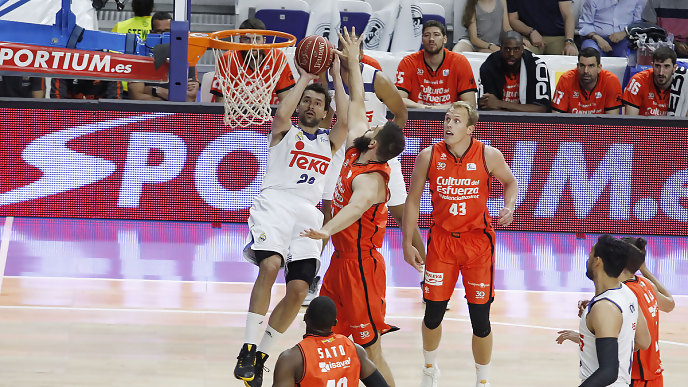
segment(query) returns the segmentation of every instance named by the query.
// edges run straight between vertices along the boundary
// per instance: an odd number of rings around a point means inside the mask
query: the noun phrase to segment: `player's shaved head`
[[[305,313],[304,320],[306,324],[306,329],[307,333],[330,333],[332,326],[336,325],[337,308],[333,300],[326,296],[319,296],[311,301]]]
[[[503,33],[501,41],[503,47],[503,44],[510,40],[514,40],[520,44],[522,45],[523,43],[523,38],[521,34],[514,30],[511,30],[504,33]]]

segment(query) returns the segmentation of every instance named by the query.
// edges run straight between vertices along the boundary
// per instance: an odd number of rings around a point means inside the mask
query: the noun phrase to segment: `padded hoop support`
[[[75,25],[74,29],[73,29],[66,46],[66,48],[76,48],[76,44],[82,39],[85,29],[77,25]]]

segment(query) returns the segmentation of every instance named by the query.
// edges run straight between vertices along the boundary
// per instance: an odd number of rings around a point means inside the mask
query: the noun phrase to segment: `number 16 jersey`
[[[463,156],[457,158],[450,152],[447,144],[443,140],[433,145],[428,173],[429,186],[433,208],[432,215],[434,224],[449,232],[462,233],[479,229],[492,230],[491,217],[487,208],[487,200],[489,196],[491,177],[487,169],[484,155],[485,145],[480,141],[471,139],[471,143]]]

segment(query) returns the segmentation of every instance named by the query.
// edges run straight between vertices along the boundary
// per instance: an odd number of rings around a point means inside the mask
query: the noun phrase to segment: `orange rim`
[[[293,46],[296,42],[296,37],[290,34],[278,31],[264,30],[243,29],[241,30],[224,30],[208,34],[204,33],[193,33],[189,34],[189,44],[201,47],[229,50],[242,50],[259,49],[280,48]],[[276,42],[259,44],[249,43],[238,43],[221,40],[229,37],[245,35],[250,34],[262,35],[266,37],[282,38],[287,40],[284,42]]]

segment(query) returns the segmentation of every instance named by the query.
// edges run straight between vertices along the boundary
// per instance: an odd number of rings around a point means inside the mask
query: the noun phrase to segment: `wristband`
[[[535,28],[531,28],[531,29],[527,35],[529,39],[530,38],[532,34],[535,30]]]
[[[157,98],[160,98],[157,92],[157,87],[152,87],[151,89],[152,93],[152,97],[153,96]]]
[[[575,44],[575,41],[574,40],[570,38],[566,38],[565,41],[565,42],[569,42],[570,43]]]
[[[487,49],[491,49],[491,48],[493,45],[494,44],[490,42],[487,47]]]

